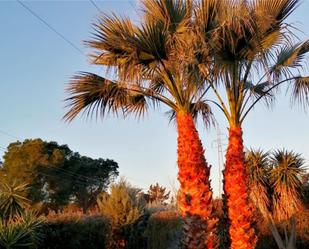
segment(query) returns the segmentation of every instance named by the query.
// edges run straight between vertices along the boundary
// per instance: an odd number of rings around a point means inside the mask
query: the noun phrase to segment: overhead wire
[[[40,16],[28,6],[26,4],[19,0],[16,0],[18,3],[32,15],[38,19],[41,22],[45,25],[52,31],[55,33],[62,39],[67,43],[73,48],[77,51],[84,56],[85,55],[83,51],[79,48],[72,42],[62,34],[58,31],[44,19]]]
[[[102,12],[102,11],[95,2],[96,1],[90,0],[89,0],[92,5],[100,12]]]

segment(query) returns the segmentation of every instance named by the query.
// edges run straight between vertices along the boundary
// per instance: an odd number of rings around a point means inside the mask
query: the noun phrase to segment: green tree
[[[211,121],[211,110],[204,100],[205,95],[208,89],[199,73],[197,56],[200,55],[193,50],[200,45],[195,41],[192,28],[196,19],[192,1],[186,0],[142,0],[142,17],[139,25],[135,25],[130,19],[104,15],[95,25],[95,37],[85,44],[95,50],[91,57],[92,64],[106,67],[115,73],[114,81],[95,74],[85,72],[75,75],[67,90],[69,96],[66,100],[69,109],[64,118],[70,121],[82,112],[89,117],[110,114],[121,114],[125,117],[132,113],[139,117],[143,115],[150,107],[155,107],[160,104],[167,106],[172,119],[176,119],[178,135],[178,162],[180,187],[178,205],[182,215],[186,217],[185,221],[183,241],[186,248],[214,248],[216,243],[215,226],[217,219],[213,217],[212,208],[212,191],[209,179],[210,167],[206,162],[202,145],[194,123],[199,114],[207,126]]]
[[[125,248],[126,242],[124,236],[124,229],[132,225],[143,215],[144,211],[145,202],[142,198],[140,190],[129,185],[126,181],[122,179],[119,183],[111,185],[110,190],[110,194],[106,193],[99,194],[97,201],[100,211],[105,217],[109,218],[113,233],[111,242],[110,247],[116,249],[121,248]]]
[[[109,184],[118,174],[118,164],[112,160],[108,159],[94,159],[72,152],[67,145],[59,145],[55,142],[46,142],[38,139],[27,140],[10,144],[7,151],[4,156],[4,163],[1,171],[0,178],[9,183],[16,181],[19,183],[24,183],[28,184],[27,197],[31,200],[32,204],[41,203],[46,207],[57,210],[72,200],[76,202],[85,211],[95,202],[97,194],[106,189]]]
[[[63,172],[64,176],[63,176],[66,181],[66,186],[62,188],[62,192],[63,191],[70,193],[71,199],[86,212],[89,207],[93,206],[96,202],[98,194],[106,190],[109,185],[118,175],[118,165],[115,161],[108,159],[94,159],[85,156],[81,156],[77,153],[74,154],[63,167],[59,172]],[[55,182],[55,186],[59,186],[59,182]]]
[[[72,151],[65,145],[60,146],[54,142],[45,142],[40,139],[29,139],[22,142],[11,143],[4,155],[4,161],[2,169],[2,175],[6,181],[11,183],[15,181],[28,184],[28,198],[33,202],[37,202],[42,201],[47,198],[46,194],[44,190],[46,186],[46,170],[52,167],[60,167]]]
[[[301,200],[302,188],[303,184],[301,179],[305,172],[304,169],[304,160],[301,155],[293,152],[294,151],[278,150],[270,154],[259,150],[257,151],[252,150],[246,153],[246,163],[248,170],[250,190],[250,197],[255,206],[260,212],[267,223],[277,244],[279,249],[295,249],[296,237],[296,223],[295,216],[302,205]],[[284,235],[282,237],[276,224],[280,224],[284,231]],[[288,229],[290,226],[290,235],[288,235]]]
[[[309,49],[309,41],[295,43],[295,37],[286,20],[299,4],[299,0],[269,0],[233,1],[203,0],[197,10],[198,18],[197,30],[200,38],[200,61],[199,68],[201,73],[213,91],[216,101],[211,100],[224,114],[229,124],[229,142],[226,154],[226,163],[224,173],[224,191],[226,202],[228,208],[229,228],[232,249],[255,248],[256,238],[252,225],[252,209],[249,204],[246,181],[247,181],[244,159],[242,132],[242,124],[255,105],[263,100],[267,103],[274,99],[278,89],[285,83],[292,92],[293,99],[305,104],[309,103],[309,77],[302,77],[305,56]],[[209,32],[209,26],[216,27]]]

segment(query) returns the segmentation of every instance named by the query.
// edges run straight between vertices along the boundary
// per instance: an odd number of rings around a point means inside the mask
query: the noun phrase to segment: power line
[[[77,51],[81,54],[84,55],[83,51],[79,48],[72,42],[67,38],[59,32],[53,27],[45,20],[36,13],[29,7],[19,0],[16,0],[18,3],[32,15],[42,22],[44,24],[51,30],[55,33],[62,39],[66,42]]]
[[[100,12],[102,12],[100,8],[98,6],[93,0],[89,0],[92,5]]]
[[[11,134],[6,132],[2,130],[0,130],[0,133],[12,138],[19,140],[20,138]]]

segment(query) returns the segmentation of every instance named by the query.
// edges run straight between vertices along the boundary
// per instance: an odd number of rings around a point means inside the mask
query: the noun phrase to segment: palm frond
[[[197,118],[200,116],[202,118],[203,124],[207,127],[211,127],[209,126],[214,125],[215,119],[212,111],[209,105],[203,101],[197,101],[199,102],[192,103],[190,109],[190,113],[192,113],[192,115],[195,121],[197,121]]]
[[[5,220],[9,219],[24,212],[25,208],[29,207],[29,201],[26,196],[27,194],[28,186],[25,182],[21,184],[14,181],[14,182],[10,184],[6,183],[0,183],[0,217]]]
[[[245,160],[248,177],[249,183],[249,194],[251,200],[265,218],[267,218],[269,214],[270,205],[268,180],[269,172],[269,163],[268,159],[269,155],[269,152],[264,152],[261,150],[252,150],[252,149],[246,152]]]
[[[305,107],[309,105],[309,76],[305,77],[298,77],[294,80],[296,81],[292,83],[292,100],[296,100],[297,101]]]
[[[146,107],[146,101],[138,95],[138,90],[131,91],[123,84],[111,81],[95,74],[83,72],[74,76],[67,89],[68,92],[71,97],[67,98],[65,101],[69,110],[64,117],[65,120],[70,121],[76,117],[82,111],[87,117],[95,115],[97,118],[99,115],[103,116],[108,113],[113,113],[117,115],[120,111],[124,116],[127,111],[135,112],[138,115],[143,113],[143,111]]]
[[[297,44],[293,46],[287,45],[281,48],[281,51],[279,51],[276,57],[276,61],[274,66],[270,69],[270,73],[274,74],[277,79],[278,77],[283,75],[288,78],[291,74],[291,69],[300,69],[303,67],[303,63],[302,63],[305,56],[305,54],[309,52],[309,40],[301,44]]]
[[[304,173],[304,160],[301,155],[296,153],[292,151],[280,150],[276,150],[273,154],[271,158],[271,162],[272,168],[270,172],[270,181],[274,190],[273,200],[274,206],[274,215],[277,220],[284,220],[288,219],[300,208],[301,204],[300,196],[301,190],[302,185],[301,178]]]

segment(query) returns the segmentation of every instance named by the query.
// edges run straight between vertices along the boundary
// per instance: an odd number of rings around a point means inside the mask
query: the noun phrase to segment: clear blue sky
[[[39,138],[56,141],[61,144],[68,144],[71,149],[92,157],[110,158],[116,160],[120,167],[120,174],[126,176],[130,182],[145,189],[151,184],[157,182],[171,188],[175,187],[177,170],[176,159],[176,136],[175,127],[169,124],[167,119],[164,115],[164,108],[155,112],[150,112],[143,120],[137,121],[133,119],[124,120],[113,118],[109,118],[102,121],[86,121],[79,117],[71,123],[64,123],[61,119],[65,112],[63,100],[65,96],[64,89],[70,77],[77,71],[87,71],[99,73],[100,69],[89,65],[87,58],[73,48],[28,12],[16,1],[2,1],[0,3],[0,30],[1,36],[0,57],[0,131],[4,131],[21,139],[32,138]],[[250,114],[244,126],[244,140],[247,147],[270,149],[286,147],[303,154],[308,164],[309,156],[309,115],[304,113],[299,107],[292,108],[284,90],[272,111],[261,105]],[[82,40],[90,38],[92,29],[91,25],[99,15],[97,9],[87,0],[81,1],[22,1],[79,48],[87,54],[87,48],[83,47]],[[212,174],[212,181],[213,187],[218,193],[218,162],[216,145],[213,141],[217,138],[215,129],[207,131],[199,124],[199,129],[203,143],[205,147],[207,160],[213,165]],[[95,1],[101,10],[107,13],[113,12],[137,19],[135,9],[139,7],[136,1],[102,1]],[[309,0],[304,0],[302,4],[290,18],[293,23],[304,32],[302,38],[309,37]],[[5,147],[16,139],[0,133],[0,146]],[[222,115],[218,113],[217,117],[222,133],[226,134],[226,123]],[[226,143],[225,135],[222,135],[222,143]],[[4,152],[0,151],[0,157]]]

